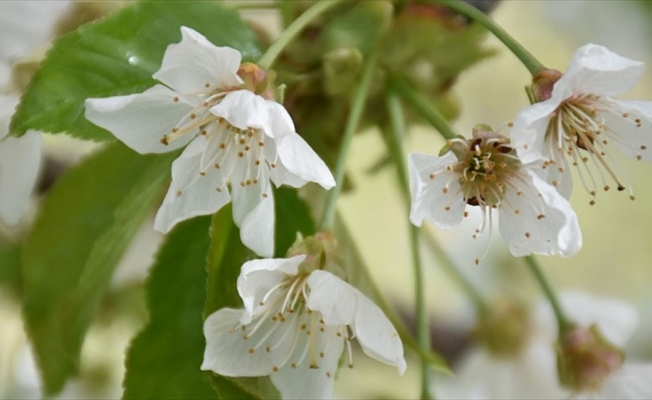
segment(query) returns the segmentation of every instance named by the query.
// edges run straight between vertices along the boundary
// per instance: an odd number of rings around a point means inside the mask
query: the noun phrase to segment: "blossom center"
[[[476,138],[468,143],[468,150],[465,157],[453,168],[462,173],[460,181],[465,201],[471,206],[494,207],[501,203],[509,180],[520,165],[514,154],[514,149],[509,146],[505,138],[497,136],[486,138]]]

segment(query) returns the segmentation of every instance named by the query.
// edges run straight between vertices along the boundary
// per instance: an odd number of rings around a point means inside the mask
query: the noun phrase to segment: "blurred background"
[[[618,154],[616,158],[629,178],[638,199],[632,202],[625,193],[599,193],[596,206],[589,206],[589,196],[578,188],[573,194],[572,203],[578,214],[584,235],[584,247],[578,255],[567,259],[556,257],[539,258],[558,290],[578,290],[629,301],[640,310],[642,324],[626,352],[634,359],[652,359],[652,207],[652,165],[636,162]],[[625,57],[650,63],[652,56],[652,8],[647,1],[500,1],[491,16],[548,67],[565,70],[576,48],[588,42],[604,45]],[[340,210],[377,284],[396,307],[409,319],[412,305],[412,276],[409,255],[407,212],[391,167],[370,172],[386,150],[378,132],[370,129],[355,138],[348,166],[354,189],[341,197]],[[161,237],[150,229],[153,224],[149,220],[125,257],[113,280],[111,293],[104,302],[100,314],[84,345],[81,376],[64,389],[61,398],[120,397],[125,347],[147,318],[143,302],[142,283]],[[524,89],[530,79],[527,69],[493,37],[488,36],[486,45],[496,51],[495,55],[461,75],[454,90],[462,112],[453,125],[460,134],[469,135],[474,124],[486,123],[507,133],[505,126],[528,101]],[[472,240],[470,235],[480,221],[472,216],[462,227],[453,231],[430,230],[473,283],[490,297],[513,296],[533,303],[541,297],[522,260],[512,258],[497,234]],[[434,343],[453,360],[462,352],[475,319],[470,302],[449,277],[437,265],[424,241],[422,248],[427,271],[428,308],[432,318]],[[0,285],[0,398],[40,398],[38,376],[22,326],[19,304],[11,290]],[[399,379],[394,369],[355,354],[356,370],[339,374],[335,389],[340,397],[416,397],[418,393],[418,367],[411,359],[405,377]],[[54,26],[53,15],[65,16],[70,2],[43,1],[44,17],[32,15],[31,22],[40,25],[32,37],[12,36],[12,24],[1,17],[8,2],[0,2],[0,44],[11,38],[18,45],[0,48],[3,61],[17,60],[42,51]],[[96,146],[59,135],[45,136],[46,176],[76,161]],[[409,150],[437,154],[444,143],[428,126],[413,128],[409,140]],[[262,22],[268,32],[278,32],[278,20],[272,11],[247,11],[246,17]],[[652,100],[652,72],[648,72],[627,98]],[[28,218],[14,231],[0,227],[0,235],[8,241],[30,225]],[[489,241],[492,249],[479,266],[472,261],[483,253]],[[0,84],[8,79],[9,70],[4,62],[0,69]]]

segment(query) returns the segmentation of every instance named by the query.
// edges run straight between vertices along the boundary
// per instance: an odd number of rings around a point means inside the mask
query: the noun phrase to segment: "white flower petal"
[[[237,329],[242,311],[228,308],[224,308],[210,315],[204,323],[204,334],[206,338],[206,345],[203,362],[201,366],[201,370],[210,370],[221,375],[234,377],[251,376],[263,376],[271,373],[273,366],[273,360],[263,347],[251,353],[250,349],[257,344],[261,332],[265,332],[262,326],[257,333],[258,334],[244,340],[242,331]],[[294,327],[288,324],[285,329],[291,329]]]
[[[85,103],[86,107],[85,117],[95,124],[109,131],[128,146],[141,154],[150,153],[161,153],[171,151],[185,145],[198,133],[198,128],[165,145],[161,141],[164,135],[172,133],[172,130],[194,107],[175,92],[158,84],[142,93],[130,95],[105,98],[87,99]],[[175,103],[174,98],[180,99]]]
[[[35,186],[40,169],[41,159],[41,136],[39,132],[29,131],[20,138],[9,137],[0,142],[0,217],[7,225],[12,226],[18,223],[23,214],[24,209]]]
[[[634,399],[647,400],[652,399],[652,364],[645,364],[625,363],[620,370],[616,371],[604,384],[599,393],[593,398],[604,399]]]
[[[156,215],[154,227],[158,231],[166,233],[179,222],[195,216],[213,214],[230,201],[230,197],[220,171],[213,168],[208,170],[204,176],[200,175],[200,165],[202,153],[197,151],[202,147],[190,144],[184,151],[181,156],[172,163],[172,181],[164,200]],[[203,137],[198,137],[194,143],[201,143]]]
[[[241,61],[241,53],[235,49],[228,47],[218,47],[209,42],[203,35],[190,28],[183,26],[181,30],[182,37],[181,42],[169,45],[165,52],[161,67],[153,76],[155,78],[180,93],[188,94],[207,91],[210,88],[224,89],[239,86],[242,82],[237,74]],[[210,84],[209,88],[204,85]]]
[[[262,129],[268,136],[271,136],[270,113],[270,109],[268,101],[248,90],[236,90],[228,93],[221,102],[210,109],[210,112],[218,117],[224,118],[230,125],[243,130],[250,128]]]
[[[610,101],[611,105],[616,113],[602,113],[605,120],[605,126],[609,129],[605,133],[606,137],[615,144],[626,154],[635,159],[640,159],[648,162],[652,162],[652,102],[646,101]],[[622,115],[629,115],[626,118]]]
[[[463,218],[463,212],[466,206],[459,182],[460,174],[452,171],[447,171],[445,168],[456,163],[457,159],[451,151],[441,157],[437,157],[416,153],[409,154],[410,184],[412,198],[410,220],[414,225],[421,226],[424,218],[443,230],[459,225]],[[430,174],[436,174],[432,179]]]
[[[262,198],[255,208],[248,213],[243,219],[240,225],[240,236],[243,244],[260,256],[265,257],[271,257],[274,252],[274,235],[275,217],[274,200],[272,191],[268,189],[266,198]],[[235,209],[235,195],[234,197],[234,211]]]
[[[406,368],[406,362],[404,358],[402,343],[394,327],[379,307],[367,298],[360,292],[356,290],[358,297],[357,309],[354,326],[356,336],[365,354],[377,360],[397,367],[401,376]]]
[[[541,159],[547,159],[548,149],[545,141],[547,128],[553,113],[559,105],[558,101],[551,99],[546,101],[529,106],[520,111],[513,123],[513,127],[510,131],[510,136],[512,140],[513,146],[517,151],[519,157],[524,164],[532,163]]]
[[[310,274],[307,282],[311,290],[306,305],[310,310],[321,312],[323,319],[327,325],[332,326],[349,325],[354,323],[356,317],[359,298],[357,290],[336,276],[328,272],[320,270],[316,270]]]
[[[324,189],[329,189],[335,186],[335,181],[329,169],[322,160],[305,141],[302,137],[295,133],[282,136],[277,142],[277,147],[278,159],[288,171],[304,180],[319,183]],[[282,181],[277,183],[283,183],[291,184],[292,180]],[[282,177],[277,178],[282,180]]]
[[[326,326],[323,333],[318,329],[316,335],[317,363],[318,368],[310,368],[309,355],[304,353],[309,351],[308,334],[300,334],[301,338],[296,347],[297,351],[284,366],[280,371],[271,374],[271,380],[281,393],[283,399],[329,399],[333,397],[333,390],[334,378],[337,371],[338,363],[343,350],[344,339],[336,335],[338,328]],[[298,362],[303,356],[303,362]],[[291,367],[294,362],[296,368]]]
[[[556,357],[551,343],[536,341],[529,344],[521,355],[513,358],[498,358],[493,356],[487,351],[481,348],[474,349],[466,356],[462,360],[459,367],[455,369],[455,377],[443,379],[435,389],[438,398],[453,399],[563,399],[568,397],[568,392],[562,389],[558,382],[556,367]]]
[[[270,132],[267,132],[269,136],[277,139],[287,135],[296,134],[295,126],[290,115],[284,106],[274,101],[267,100],[267,104],[269,109],[270,127]]]
[[[515,188],[507,191],[500,207],[500,228],[501,234],[509,246],[512,255],[519,257],[533,253],[550,255],[557,254],[564,256],[569,256],[580,250],[582,243],[582,237],[576,215],[567,200],[557,192],[555,188],[545,182],[531,171],[522,175],[519,180],[514,180]]]
[[[632,88],[644,73],[644,63],[625,58],[601,46],[593,44],[587,44],[576,51],[566,73],[555,85],[554,91],[558,90],[558,85],[567,85],[573,88],[575,93],[594,94],[612,96],[624,94]]]
[[[285,280],[290,275],[296,275],[298,271],[299,266],[305,258],[305,254],[286,259],[260,259],[248,261],[243,265],[237,282],[238,292],[244,304],[245,310],[242,316],[241,323],[249,323],[254,316],[259,315],[265,311],[267,304],[272,303],[272,299],[266,302],[266,306],[260,306],[260,302],[271,289]]]

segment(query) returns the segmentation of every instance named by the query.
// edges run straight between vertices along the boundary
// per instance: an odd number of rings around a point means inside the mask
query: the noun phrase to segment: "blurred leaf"
[[[179,42],[181,37],[180,26],[188,26],[203,34],[215,45],[233,47],[241,51],[245,60],[254,60],[260,56],[253,34],[240,18],[237,11],[224,8],[216,2],[163,1],[159,2],[140,2],[124,8],[104,19],[86,25],[56,41],[35,75],[12,120],[11,129],[12,134],[19,136],[31,129],[51,133],[67,133],[73,136],[93,141],[114,141],[113,135],[86,120],[84,116],[84,101],[88,98],[100,98],[141,92],[155,84],[151,76],[158,70],[165,50],[169,44]]]
[[[20,259],[20,254],[21,250],[20,246],[13,244],[8,244],[0,246],[0,285],[6,288],[17,295],[21,289]]]
[[[359,2],[347,12],[333,18],[325,25],[321,43],[323,55],[335,49],[344,48],[357,48],[363,55],[368,55],[380,37],[388,28],[391,22],[393,7],[391,2],[386,0],[379,0],[370,2]]]
[[[275,257],[280,258],[284,257],[290,247],[295,241],[297,237],[297,233],[301,233],[304,237],[315,234],[315,224],[311,216],[309,208],[305,201],[300,198],[296,189],[284,187],[274,189],[276,218],[275,247]]]
[[[63,175],[44,200],[32,231],[24,246],[21,260],[24,286],[24,310],[27,332],[33,344],[43,379],[45,394],[54,394],[61,390],[66,380],[78,371],[79,355],[85,333],[117,263],[142,222],[157,201],[169,177],[170,165],[176,154],[140,156],[121,144],[114,144],[98,152]]]
[[[127,353],[124,398],[189,399],[218,398],[211,386],[209,374],[200,370],[205,344],[203,333],[202,309],[205,302],[204,286],[206,279],[205,263],[210,244],[209,229],[211,217],[200,217],[179,224],[169,235],[159,253],[146,284],[147,303],[150,315],[148,323],[132,342]]]

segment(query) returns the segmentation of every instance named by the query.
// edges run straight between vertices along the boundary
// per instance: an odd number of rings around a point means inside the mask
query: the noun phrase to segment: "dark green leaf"
[[[58,392],[69,377],[77,372],[79,355],[84,336],[100,300],[108,285],[113,270],[142,222],[159,198],[169,178],[170,165],[176,154],[144,156],[138,155],[121,144],[114,144],[100,151],[66,173],[49,193],[44,201],[32,231],[25,244],[21,259],[24,284],[24,310],[27,331],[32,341],[43,378],[45,393],[50,394]]]
[[[274,194],[275,198],[276,224],[275,233],[275,256],[279,258],[285,257],[288,249],[295,241],[297,237],[297,233],[301,233],[304,237],[315,234],[315,225],[307,205],[298,195],[297,190],[287,187],[275,188]]]
[[[0,247],[0,284],[4,289],[5,287],[15,294],[19,294],[21,286],[20,263],[20,246],[13,244],[2,244]]]
[[[157,260],[146,283],[147,303],[150,314],[149,322],[133,341],[127,354],[124,398],[175,399],[193,399],[216,398],[216,394],[211,386],[209,374],[200,370],[205,344],[203,329],[202,311],[205,302],[206,258],[210,244],[209,231],[210,217],[200,217],[181,224],[172,231],[158,255]]]
[[[237,291],[237,279],[240,273],[241,266],[247,261],[256,256],[242,244],[239,235],[239,231],[232,220],[230,204],[218,212],[213,218],[211,229],[211,247],[209,253],[207,267],[208,277],[206,287],[207,296],[204,311],[204,318],[223,307],[242,308],[242,303]],[[240,378],[228,378],[213,374],[212,379],[213,386],[218,393],[220,398],[236,399],[240,398],[279,398],[280,396],[268,377]]]
[[[11,128],[12,134],[19,136],[32,129],[50,133],[67,133],[73,136],[96,141],[114,141],[111,134],[87,121],[84,116],[84,101],[88,98],[100,98],[141,92],[155,84],[151,76],[159,67],[165,50],[169,44],[179,42],[181,37],[180,26],[188,26],[203,34],[213,43],[220,46],[229,46],[242,51],[244,60],[255,60],[260,56],[252,32],[243,22],[236,11],[227,9],[215,2],[162,1],[138,3],[127,7],[102,20],[85,25],[55,42],[24,96],[13,118]]]

